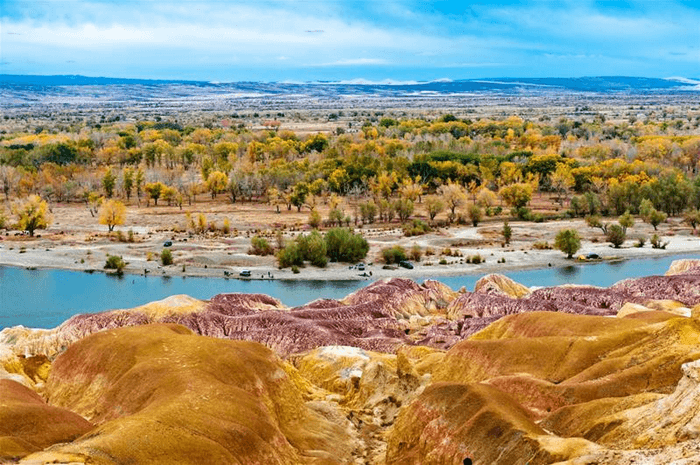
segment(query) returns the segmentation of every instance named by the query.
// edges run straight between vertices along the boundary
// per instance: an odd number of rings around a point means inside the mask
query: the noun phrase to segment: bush
[[[303,260],[311,262],[312,265],[323,268],[327,265],[328,260],[326,243],[324,239],[316,230],[307,235],[299,235],[296,240],[299,246],[300,252]]]
[[[336,262],[355,263],[365,258],[369,250],[369,246],[366,240],[359,234],[355,234],[350,230],[346,228],[332,228],[325,234],[326,252],[332,262]]]
[[[546,241],[538,241],[533,244],[532,248],[538,250],[551,250],[552,246]]]
[[[447,265],[447,260],[445,258],[441,258],[439,261],[439,264],[442,265]]]
[[[413,219],[411,224],[404,227],[403,231],[405,236],[408,237],[416,236],[425,234],[432,230],[429,225],[425,222],[418,219]]]
[[[420,246],[416,245],[413,245],[410,252],[410,259],[416,262],[420,262],[422,256],[422,252]]]
[[[312,228],[317,229],[318,229],[322,222],[322,219],[320,213],[314,210],[309,215],[308,223]]]
[[[652,248],[657,249],[665,249],[666,247],[669,243],[668,241],[664,242],[663,242],[657,234],[654,234],[650,240],[651,245],[652,243]]]
[[[468,263],[477,264],[479,264],[485,261],[483,257],[482,256],[477,254],[472,256],[467,259]]]
[[[405,249],[400,246],[396,245],[391,247],[385,248],[381,250],[382,260],[387,264],[397,264],[401,261],[408,259]]]
[[[519,208],[515,208],[511,209],[511,215],[516,216],[518,219],[523,220],[530,220],[531,210],[525,207],[521,207]]]
[[[300,272],[300,270],[298,266],[297,265],[293,265],[291,268],[291,271],[295,274],[299,274]]]
[[[277,256],[279,268],[284,268],[290,266],[303,266],[304,261],[308,261],[313,265],[319,267],[325,267],[328,261],[326,244],[323,238],[316,230],[308,235],[300,235],[294,241],[289,243],[286,247],[278,252]]]
[[[266,238],[256,235],[251,240],[251,247],[249,250],[249,254],[256,255],[265,256],[270,255],[274,253],[274,249],[269,243]]]
[[[606,240],[612,244],[615,248],[619,248],[624,242],[626,238],[626,234],[622,226],[616,224],[612,224],[607,227],[606,236]]]
[[[171,251],[168,249],[163,249],[160,256],[162,264],[165,266],[173,264],[174,260]]]
[[[567,254],[567,258],[572,258],[573,254],[577,252],[580,249],[581,243],[580,237],[577,231],[573,229],[565,229],[558,232],[555,239],[555,245],[557,249]]]
[[[117,274],[122,274],[124,269],[126,265],[122,257],[114,255],[107,255],[107,259],[103,269],[111,269],[115,270]]]
[[[469,206],[467,213],[473,227],[477,227],[478,223],[482,220],[482,211],[480,207],[475,204]]]
[[[280,250],[277,255],[278,264],[279,268],[284,268],[292,266],[303,266],[303,257],[298,244],[295,240],[286,245],[284,249]]]

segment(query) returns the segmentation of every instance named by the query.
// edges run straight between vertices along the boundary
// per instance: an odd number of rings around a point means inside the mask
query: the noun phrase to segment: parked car
[[[169,241],[165,241],[163,245],[165,247],[171,247],[172,245],[172,241],[168,240]]]
[[[414,267],[412,263],[408,261],[404,260],[403,260],[399,262],[399,266],[400,266],[407,269],[413,269]]]
[[[249,270],[242,270],[239,274],[240,277],[250,277],[251,275],[251,271]]]

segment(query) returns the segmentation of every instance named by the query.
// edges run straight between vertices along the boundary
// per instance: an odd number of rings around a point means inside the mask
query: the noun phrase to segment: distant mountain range
[[[569,78],[500,78],[496,79],[440,80],[425,82],[373,82],[361,80],[333,82],[310,82],[302,83],[280,82],[232,82],[228,83],[199,81],[131,79],[102,77],[91,77],[76,75],[56,75],[52,76],[0,74],[0,87],[8,88],[19,87],[112,86],[169,86],[176,85],[218,89],[241,92],[254,92],[266,94],[292,93],[297,92],[316,94],[357,92],[364,94],[402,93],[445,94],[492,91],[511,91],[544,90],[551,89],[561,91],[609,93],[607,92],[641,92],[679,90],[684,91],[700,91],[700,78],[694,79],[675,77],[662,79],[656,78],[613,76]]]

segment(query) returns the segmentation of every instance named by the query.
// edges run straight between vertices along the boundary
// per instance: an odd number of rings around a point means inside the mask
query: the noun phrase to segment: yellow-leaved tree
[[[126,216],[126,208],[124,204],[117,200],[110,199],[104,202],[101,207],[99,213],[99,223],[108,226],[109,232],[112,232],[115,226],[124,224]]]
[[[18,217],[18,228],[29,232],[30,236],[34,236],[35,229],[45,229],[53,221],[48,212],[48,204],[37,195],[30,195],[27,200],[14,206],[13,211]]]

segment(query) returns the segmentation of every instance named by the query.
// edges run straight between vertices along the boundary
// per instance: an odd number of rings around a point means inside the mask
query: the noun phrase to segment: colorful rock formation
[[[25,457],[21,463],[112,463],[457,464],[577,464],[700,463],[700,268],[693,262],[674,264],[670,275],[626,280],[607,288],[565,286],[530,290],[501,276],[491,275],[480,280],[474,292],[456,293],[433,280],[420,285],[406,279],[381,280],[341,300],[317,300],[292,309],[265,295],[223,294],[206,302],[179,295],[138,308],[75,316],[53,331],[10,327],[0,332],[0,461]]]
[[[99,332],[73,344],[54,361],[46,388],[49,403],[69,409],[88,418],[97,425],[90,433],[72,442],[26,457],[26,462],[63,463],[70,460],[74,463],[281,463],[347,463],[351,450],[346,419],[329,407],[323,410],[307,405],[308,385],[295,371],[268,349],[256,343],[200,337],[178,325],[150,325]]]
[[[16,460],[33,452],[40,451],[58,443],[70,442],[92,429],[93,425],[77,414],[65,409],[49,405],[36,393],[20,383],[7,379],[0,379],[0,462]]]

